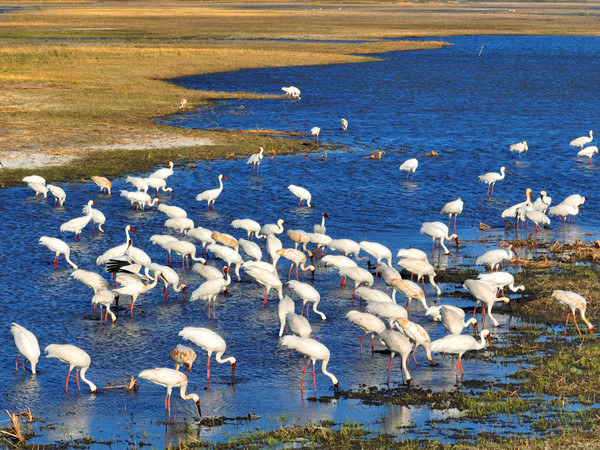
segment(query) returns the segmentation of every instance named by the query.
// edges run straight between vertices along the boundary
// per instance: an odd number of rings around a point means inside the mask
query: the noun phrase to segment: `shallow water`
[[[174,199],[161,194],[161,201],[183,207],[197,225],[246,238],[229,225],[233,219],[247,217],[267,224],[283,218],[288,229],[312,230],[324,211],[328,212],[327,233],[333,237],[379,241],[395,251],[412,245],[430,252],[430,239],[419,234],[420,222],[445,219],[438,212],[444,203],[461,195],[466,209],[458,220],[457,231],[463,246],[450,245],[450,255],[432,254],[437,267],[472,266],[476,257],[496,245],[475,243],[480,237],[513,238],[514,232],[498,228],[485,233],[478,231],[479,222],[501,227],[500,210],[522,200],[524,188],[546,189],[556,202],[575,191],[587,196],[581,217],[564,232],[557,221],[537,237],[548,242],[570,240],[599,227],[594,180],[598,166],[577,158],[567,142],[593,128],[594,104],[589,86],[598,86],[598,38],[466,37],[447,39],[457,45],[443,50],[388,54],[386,61],[361,64],[244,71],[180,80],[187,85],[208,89],[278,93],[281,86],[293,84],[303,89],[302,100],[243,101],[247,114],[229,114],[236,102],[206,113],[193,111],[173,117],[173,125],[194,127],[267,128],[308,131],[314,125],[323,127],[321,139],[349,147],[347,152],[330,152],[324,162],[314,154],[263,159],[259,175],[253,175],[245,160],[198,162],[196,169],[178,165],[168,183],[175,191]],[[62,257],[60,270],[52,269],[52,253],[36,243],[41,235],[60,237],[71,244],[73,260],[82,268],[103,273],[94,260],[107,249],[124,242],[123,228],[130,223],[139,234],[133,241],[157,262],[166,265],[167,253],[147,240],[153,234],[174,234],[162,226],[167,217],[152,208],[144,212],[132,210],[118,190],[132,188],[120,179],[113,180],[113,195],[99,194],[95,184],[78,182],[63,186],[68,195],[64,208],[55,208],[51,199],[35,198],[27,187],[1,190],[0,267],[4,319],[0,350],[3,377],[0,383],[4,408],[14,412],[30,409],[53,426],[34,442],[46,442],[90,435],[101,441],[132,435],[160,446],[166,441],[177,443],[184,433],[162,425],[164,389],[143,380],[137,393],[109,389],[90,396],[84,383],[79,394],[72,379],[68,395],[63,392],[67,365],[41,357],[37,376],[14,371],[15,349],[8,329],[14,321],[35,332],[42,348],[51,343],[72,343],[86,350],[94,360],[87,376],[100,387],[147,368],[169,366],[168,352],[181,341],[176,334],[185,326],[207,326],[219,332],[228,343],[227,353],[239,360],[233,382],[229,365],[211,364],[211,384],[206,387],[206,354],[200,350],[189,379],[190,390],[200,394],[204,416],[246,416],[250,411],[262,418],[252,423],[200,429],[198,438],[220,440],[254,427],[275,428],[285,420],[301,424],[322,419],[371,423],[373,428],[393,432],[398,423],[418,423],[440,413],[421,408],[373,407],[353,401],[314,402],[308,373],[303,397],[299,391],[304,360],[278,347],[277,296],[271,292],[267,307],[263,306],[264,291],[245,275],[217,300],[215,320],[208,320],[205,302],[184,302],[180,294],[171,293],[169,303],[162,303],[160,288],[141,296],[136,304],[145,311],[131,318],[123,300],[115,325],[102,326],[91,305],[92,291],[72,278]],[[343,317],[348,310],[363,307],[351,298],[351,287],[342,288],[333,269],[318,268],[312,281],[309,273],[301,273],[299,280],[314,283],[322,298],[319,308],[328,316],[323,323],[310,314],[314,335],[332,351],[329,368],[339,379],[343,391],[365,386],[387,386],[388,354],[370,354],[367,337],[362,358],[357,345],[362,332]],[[437,367],[429,365],[422,350],[417,351],[419,366],[409,365],[415,387],[437,390],[456,388],[455,359],[436,355]],[[58,231],[60,224],[78,215],[88,199],[95,199],[108,219],[103,234],[85,229],[81,243]],[[497,358],[490,361],[465,358],[465,380],[504,380],[516,367]],[[440,299],[427,284],[427,298],[466,307],[474,305],[458,284],[443,284]],[[231,177],[212,212],[194,200],[197,193],[216,186],[219,172]],[[494,197],[487,197],[476,175],[497,169],[504,164],[513,174],[497,184]],[[397,170],[404,159],[435,150],[441,154],[437,159],[423,158],[412,182]],[[193,421],[197,414],[193,405],[173,395],[172,410],[178,421]],[[442,336],[443,325],[429,321],[415,301],[412,318],[424,326],[434,340]],[[292,183],[307,187],[313,194],[313,208],[300,207],[286,186]],[[500,344],[510,324],[517,324],[505,307],[494,312],[501,325],[491,331]],[[333,394],[330,381],[317,366],[317,397]],[[507,145],[525,139],[530,148],[519,163]],[[191,293],[203,281],[194,272],[181,274]],[[364,160],[364,156],[377,148],[387,149],[383,161]],[[399,361],[395,360],[390,384],[402,383]],[[341,116],[350,121],[346,134],[337,127]],[[289,267],[283,258],[278,265],[283,280]],[[483,42],[485,47],[480,59],[476,56]],[[575,63],[585,56],[585,67]],[[174,269],[181,261],[174,256]]]

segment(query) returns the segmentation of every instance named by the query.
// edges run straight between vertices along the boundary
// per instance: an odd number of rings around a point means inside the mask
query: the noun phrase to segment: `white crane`
[[[487,194],[489,197],[490,193],[490,186],[491,188],[491,195],[493,195],[494,186],[496,182],[505,178],[505,174],[507,173],[512,175],[510,171],[508,171],[503,165],[500,169],[500,173],[493,172],[489,172],[479,176],[478,178],[480,182],[482,182],[488,185],[488,189]]]

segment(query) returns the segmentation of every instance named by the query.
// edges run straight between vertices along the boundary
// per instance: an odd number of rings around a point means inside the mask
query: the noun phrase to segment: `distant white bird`
[[[550,205],[552,201],[552,197],[548,196],[545,190],[540,191],[540,197],[537,198],[533,204],[532,207],[534,210],[539,211],[543,213],[546,213],[546,211]]]
[[[248,158],[247,163],[247,164],[251,164],[253,165],[252,169],[254,174],[254,172],[258,173],[259,169],[260,162],[262,161],[263,157],[264,150],[263,147],[259,147],[259,151],[258,152],[253,154]]]
[[[43,177],[36,175],[30,175],[23,178],[22,181],[29,184],[30,183],[34,183],[39,184],[46,185],[46,181]]]
[[[455,310],[443,305],[440,309],[441,320],[443,324],[450,334],[461,334],[464,328],[467,328],[470,324],[478,331],[477,320],[473,317],[465,321],[465,314],[463,310],[461,314],[456,312]]]
[[[86,378],[85,374],[91,363],[91,358],[85,351],[73,345],[67,344],[63,345],[57,344],[50,344],[44,350],[47,358],[56,358],[70,365],[68,374],[66,378],[66,387],[65,392],[68,392],[68,384],[70,374],[73,368],[76,368],[77,375],[76,379],[78,388],[80,391],[79,381],[79,377],[88,384],[92,393],[96,393],[97,389],[96,385]]]
[[[589,132],[589,136],[583,136],[575,139],[570,142],[570,146],[573,146],[580,147],[580,149],[583,149],[583,146],[587,144],[593,140],[593,136],[597,134],[594,131],[590,130]]]
[[[388,368],[388,383],[391,372],[392,361],[396,354],[401,354],[401,367],[406,380],[407,385],[410,386],[412,379],[408,370],[408,357],[412,349],[412,345],[408,338],[403,334],[399,332],[389,330],[385,330],[379,334],[380,341],[391,351],[391,356]]]
[[[160,200],[157,198],[152,199],[147,193],[138,191],[134,192],[130,191],[121,190],[120,195],[125,198],[130,202],[131,206],[135,206],[137,212],[141,206],[142,211],[145,211],[145,207],[150,207],[160,203]]]
[[[197,327],[185,327],[177,334],[186,340],[188,340],[207,351],[208,356],[207,361],[207,382],[210,382],[210,359],[213,352],[216,353],[216,361],[221,364],[230,362],[232,370],[232,378],[235,374],[236,364],[236,358],[232,356],[221,358],[226,351],[227,345],[224,339],[217,333],[207,328]]]
[[[315,244],[315,251],[318,257],[319,251],[320,249],[321,253],[321,257],[323,258],[324,248],[327,247],[332,240],[332,238],[324,234],[318,233],[308,233],[309,238],[311,243]]]
[[[280,323],[279,338],[283,335],[284,330],[286,326],[286,317],[288,313],[294,313],[295,309],[294,301],[288,296],[286,295],[279,301],[278,308],[278,315]]]
[[[185,394],[188,382],[187,376],[179,371],[169,368],[155,368],[144,370],[139,373],[138,377],[167,388],[167,392],[164,403],[165,403],[165,407],[168,411],[168,416],[170,421],[170,410],[171,404],[170,400],[173,387],[174,388],[180,388],[180,396],[185,400],[191,399],[195,402],[200,416],[201,414],[200,400],[198,395],[194,393]]]
[[[60,232],[71,232],[75,233],[75,240],[81,240],[81,233],[83,229],[89,223],[92,218],[92,210],[91,206],[94,205],[98,206],[93,200],[89,200],[87,204],[89,208],[89,212],[84,216],[75,218],[63,223],[60,227]]]
[[[523,151],[527,151],[528,147],[526,141],[523,141],[518,143],[510,145],[510,149],[511,153],[513,151],[518,152],[519,159],[520,161],[520,156]]]
[[[35,193],[36,198],[39,194],[45,198],[47,198],[47,194],[49,190],[47,186],[43,184],[30,182],[28,185]]]
[[[598,147],[596,146],[589,146],[579,151],[577,155],[580,156],[584,156],[589,158],[588,163],[589,164],[593,163],[592,162],[592,156],[598,153]]]
[[[244,261],[239,253],[235,250],[229,247],[214,243],[207,246],[207,252],[214,253],[215,257],[221,259],[227,263],[228,268],[232,265],[230,264],[235,264],[235,273],[238,279],[238,281],[241,280],[239,270]]]
[[[126,184],[130,184],[137,188],[138,191],[141,192],[147,193],[149,186],[145,179],[140,177],[136,177],[128,176],[126,178]]]
[[[239,239],[238,242],[239,246],[241,247],[248,257],[255,259],[256,261],[260,261],[262,258],[262,252],[259,246],[254,242],[243,239]]]
[[[342,118],[341,119],[341,126],[343,131],[347,131],[348,125],[348,121],[346,119]]]
[[[408,271],[412,274],[417,275],[417,284],[425,276],[427,276],[431,285],[436,289],[437,295],[441,295],[441,289],[437,285],[434,280],[436,275],[434,268],[428,261],[417,259],[402,259],[396,264],[402,267]]]
[[[106,189],[108,195],[111,195],[111,190],[112,184],[107,178],[99,176],[92,176],[91,179],[100,189],[101,193]]]
[[[85,285],[89,287],[96,293],[101,290],[108,289],[109,285],[107,280],[97,273],[81,269],[77,269],[71,273],[71,277],[81,282]]]
[[[300,100],[301,98],[301,90],[294,86],[290,86],[288,87],[282,87],[282,89],[285,93],[284,95],[289,98],[294,98],[292,99]]]
[[[187,261],[188,272],[189,270],[189,261],[190,257],[193,261],[198,261],[205,262],[204,259],[196,256],[197,249],[195,245],[188,241],[178,240],[166,242],[164,247],[169,253],[169,259],[171,250],[172,251],[183,257],[182,258],[182,271],[184,270],[186,261]]]
[[[282,288],[283,285],[276,270],[260,265],[253,261],[250,261],[243,264],[242,266],[247,274],[253,278],[257,283],[266,287],[266,293],[264,299],[264,305],[267,306],[267,298],[271,289],[275,289],[277,291],[280,301],[283,297]]]
[[[444,244],[444,240],[450,240],[454,239],[458,248],[458,236],[455,234],[449,235],[449,228],[445,224],[435,221],[437,222],[424,222],[421,227],[420,232],[422,234],[429,235],[432,239],[432,251],[433,253],[435,241],[438,241],[438,246],[442,245],[441,246],[444,250],[445,255],[450,253]]]
[[[464,204],[460,197],[453,201],[446,203],[441,210],[439,214],[445,214],[449,215],[449,219],[448,226],[449,227],[452,216],[454,215],[454,230],[456,227],[456,219],[458,215],[462,213]]]
[[[573,217],[579,213],[579,209],[577,207],[563,203],[561,203],[553,207],[550,207],[547,212],[549,217],[553,217],[558,216],[563,222],[563,228],[565,227],[566,221],[569,216]]]
[[[106,309],[106,312],[104,318],[104,322],[107,323],[107,318],[109,314],[111,315],[112,323],[116,323],[116,317],[110,308],[110,307],[115,300],[117,295],[114,291],[107,289],[102,289],[95,293],[94,297],[92,299],[92,304],[96,305],[100,305],[101,321],[100,319],[101,324],[103,318],[102,309],[103,305]]]
[[[182,208],[173,205],[159,204],[157,208],[158,211],[162,212],[171,218],[187,218],[187,212]]]
[[[311,303],[313,304],[312,308],[313,312],[314,312],[320,316],[322,320],[326,320],[325,314],[317,310],[317,306],[321,300],[319,292],[312,286],[308,283],[300,282],[296,280],[288,281],[287,286],[298,295],[303,302],[303,305],[301,309],[301,315],[303,314],[304,306],[306,306],[306,314],[308,319],[308,304]]]
[[[532,205],[531,200],[532,189],[527,187],[526,192],[526,199],[524,202],[520,202],[504,210],[501,215],[502,218],[517,218],[517,215],[520,208],[525,207],[529,207]]]
[[[479,274],[478,279],[485,282],[493,285],[504,294],[504,288],[507,287],[513,292],[525,291],[525,285],[514,286],[515,281],[514,276],[507,272],[497,271],[492,273],[484,274]]]
[[[359,259],[359,255],[361,248],[358,242],[350,239],[333,239],[328,245],[329,248],[341,252],[345,256],[352,256],[355,258]]]
[[[322,364],[321,369],[323,373],[331,379],[335,391],[337,391],[339,383],[337,378],[327,370],[327,366],[330,359],[330,351],[325,345],[320,342],[308,337],[304,338],[295,336],[288,335],[281,338],[280,342],[282,346],[296,351],[305,356],[309,360],[306,365],[303,372],[301,388],[301,392],[303,392],[303,383],[306,370],[312,360],[313,366],[313,381],[315,394],[316,396],[316,383],[314,371],[314,365],[317,360],[321,360]]]
[[[366,311],[388,321],[390,330],[392,328],[395,322],[396,324],[396,319],[400,317],[408,319],[408,313],[406,309],[399,305],[392,302],[382,302],[370,301],[366,308]],[[357,295],[360,293],[362,288],[357,288]]]
[[[490,271],[492,271],[505,261],[510,261],[517,257],[515,248],[511,245],[506,249],[500,249],[487,251],[487,252],[477,258],[475,264],[478,265],[484,265],[488,267]]]
[[[360,354],[362,357],[362,343],[363,339],[367,334],[371,333],[371,338],[372,354],[374,351],[374,335],[383,332],[386,328],[384,322],[373,314],[361,312],[355,310],[351,310],[346,314],[346,318],[353,323],[359,326],[364,332],[360,339]]]
[[[347,266],[339,269],[339,275],[342,277],[346,277],[351,279],[354,283],[354,287],[352,295],[352,299],[354,299],[355,293],[357,288],[362,285],[366,285],[368,287],[372,287],[374,280],[372,274],[367,270],[363,268],[359,267],[351,267]]]
[[[485,319],[486,305],[487,307],[487,313],[496,328],[499,324],[498,322],[492,315],[492,309],[495,302],[501,302],[508,303],[510,300],[506,297],[496,297],[497,289],[489,286],[489,284],[480,280],[475,280],[469,279],[464,282],[463,287],[464,288],[469,291],[476,301],[475,309],[478,303],[482,301],[482,328],[485,324]]]
[[[251,219],[236,219],[231,222],[231,226],[237,229],[242,229],[246,231],[248,239],[253,240],[255,234],[257,238],[263,237],[260,234],[261,227],[259,223]]]
[[[426,253],[419,249],[413,248],[406,249],[399,249],[396,256],[400,258],[407,259],[417,259],[422,260],[427,262],[428,258]]]
[[[320,127],[315,127],[311,128],[311,134],[315,137],[318,144],[318,140],[321,129]]]
[[[456,367],[456,375],[458,379],[458,371],[460,367],[461,377],[464,373],[461,360],[463,354],[468,351],[473,350],[482,350],[486,345],[485,338],[491,344],[489,333],[489,330],[485,329],[480,332],[480,342],[477,342],[472,336],[464,335],[450,335],[440,339],[436,340],[431,343],[431,350],[434,352],[449,353],[458,355],[458,359]]]
[[[308,319],[300,315],[298,315],[293,312],[288,312],[286,315],[286,322],[288,329],[290,333],[296,336],[303,337],[308,337],[312,333],[312,329]]]
[[[103,233],[105,233],[101,226],[105,223],[106,219],[105,215],[100,211],[91,207],[87,204],[82,207],[82,213],[85,215],[89,214],[89,210],[91,209],[92,215],[92,232],[96,224],[98,225],[98,230]]]
[[[195,197],[197,201],[207,201],[207,212],[212,201],[212,210],[214,210],[214,203],[221,193],[223,189],[223,184],[222,179],[226,179],[229,180],[229,178],[221,174],[220,174],[218,178],[219,182],[219,188],[212,189],[203,191]]]
[[[281,234],[284,230],[284,225],[285,223],[283,219],[278,219],[277,223],[275,224],[264,224],[260,229],[259,235],[260,233],[261,237],[263,237],[268,238],[266,237],[270,234]]]
[[[187,236],[198,241],[202,242],[202,254],[204,254],[206,246],[215,243],[215,241],[212,237],[212,230],[200,227],[196,227],[187,231]]]
[[[402,171],[407,171],[407,179],[409,178],[409,174],[412,182],[412,177],[413,173],[417,170],[418,166],[418,161],[416,158],[412,158],[405,161],[399,166],[399,170]]]
[[[593,333],[594,329],[593,325],[585,318],[586,305],[586,301],[584,297],[572,291],[554,290],[552,293],[552,297],[556,299],[561,304],[570,308],[572,312],[567,314],[565,325],[565,336],[569,315],[572,313],[574,322],[581,336],[581,331],[580,331],[575,318],[575,313],[578,308],[580,311],[581,317],[588,327],[590,333]]]
[[[231,283],[231,278],[229,275],[227,266],[223,270],[225,277],[213,278],[206,281],[193,291],[190,298],[190,301],[202,300],[207,301],[208,309],[208,317],[210,320],[211,303],[212,307],[213,319],[215,319],[215,302],[218,295],[227,290],[227,286]]]
[[[531,238],[531,235],[535,234],[535,243],[537,243],[537,233],[542,230],[540,224],[545,225],[549,225],[550,221],[549,217],[544,214],[543,212],[534,210],[528,210],[525,214],[526,218],[531,221],[535,223],[536,227],[535,231],[530,234],[529,238]]]
[[[218,278],[222,278],[223,274],[221,270],[214,266],[208,265],[204,262],[200,262],[193,265],[192,270],[206,280]]]
[[[277,252],[283,248],[281,240],[273,234],[268,234],[266,238],[266,249],[271,261],[274,268],[276,267],[277,263],[281,257]]]
[[[329,217],[325,211],[322,215],[321,224],[315,224],[313,227],[313,233],[317,233],[324,234],[326,233],[325,220],[325,219]]]
[[[488,185],[488,190],[487,195],[490,196],[490,186],[491,188],[491,195],[493,195],[494,186],[496,182],[505,178],[505,174],[507,173],[512,175],[510,171],[508,171],[503,165],[500,169],[500,173],[493,172],[489,172],[479,176],[479,181],[484,183]]]
[[[184,109],[187,105],[187,99],[181,99],[179,109]]]
[[[39,346],[37,339],[33,333],[32,333],[24,327],[18,324],[13,322],[11,329],[17,349],[20,352],[15,361],[15,367],[18,372],[18,360],[21,355],[25,358],[22,363],[23,371],[25,371],[25,360],[29,360],[31,367],[32,374],[36,374],[36,366],[41,352]]]
[[[170,192],[172,197],[174,194],[174,190],[170,187],[166,187],[166,180],[162,178],[156,177],[149,177],[144,179],[148,186],[153,188],[156,189],[156,197],[158,197],[159,190],[162,190],[164,192]]]
[[[172,229],[178,231],[180,235],[187,234],[194,228],[194,224],[193,220],[186,217],[177,217],[173,218],[170,218],[165,221],[164,226]]]
[[[64,190],[58,186],[53,185],[51,184],[47,184],[46,187],[55,198],[55,206],[63,206],[64,203],[66,199],[66,194]]]
[[[306,201],[308,207],[311,207],[311,197],[312,199],[310,192],[306,189],[302,187],[291,184],[292,185],[288,185],[287,189],[291,191],[292,193],[300,199],[299,202],[298,206],[301,206],[302,202]]]
[[[54,267],[58,268],[59,266],[58,260],[61,253],[65,255],[65,259],[75,270],[79,267],[70,260],[70,249],[69,245],[60,239],[46,236],[42,236],[39,240],[40,244],[45,246],[52,251],[56,253],[53,262]]]
[[[388,261],[388,265],[391,266],[392,264],[392,253],[390,249],[384,245],[376,242],[366,241],[360,241],[359,245],[361,249],[375,258],[377,262],[376,270],[382,260],[384,259]]]
[[[163,168],[159,169],[152,173],[150,175],[151,178],[161,178],[166,180],[166,179],[172,175],[173,175],[173,169],[174,165],[172,161],[171,161]]]

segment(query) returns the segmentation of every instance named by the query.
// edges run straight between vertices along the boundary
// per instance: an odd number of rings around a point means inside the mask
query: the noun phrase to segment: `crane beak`
[[[222,177],[225,179],[230,180],[228,177],[224,176]]]
[[[473,323],[473,326],[477,333],[478,332],[479,332],[477,323]]]
[[[493,349],[491,338],[491,337],[488,333],[487,337],[486,337],[490,346],[490,349]]]
[[[199,399],[196,403],[197,408],[199,413],[199,416],[202,416],[201,411],[200,403]]]
[[[98,207],[99,209],[100,207],[100,205],[96,204],[98,203],[93,202],[92,204]]]
[[[334,391],[335,393],[339,392],[339,383],[336,383],[332,386],[334,387]]]
[[[130,231],[131,231],[137,235],[139,236],[137,232],[131,227],[130,226]]]
[[[455,237],[456,246],[459,247],[459,242],[458,237]]]
[[[509,170],[505,169],[505,172],[512,175],[512,174]]]
[[[232,368],[232,379],[235,375],[236,363],[235,361],[234,364],[233,362],[231,366]]]
[[[323,214],[324,217],[329,218],[328,214],[325,212]]]
[[[407,387],[410,387],[410,385],[412,381],[412,379],[407,379]]]
[[[183,292],[184,299],[186,298],[187,286],[183,286],[182,290]]]

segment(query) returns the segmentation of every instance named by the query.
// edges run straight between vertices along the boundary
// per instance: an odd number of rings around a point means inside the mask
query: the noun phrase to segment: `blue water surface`
[[[326,231],[331,237],[378,241],[392,250],[412,246],[431,252],[431,239],[418,233],[422,221],[447,220],[438,213],[443,204],[460,196],[466,206],[456,225],[461,247],[450,244],[450,256],[435,251],[430,258],[438,268],[473,266],[475,258],[498,243],[479,243],[479,238],[512,239],[515,231],[504,231],[501,210],[524,199],[524,189],[546,190],[556,203],[574,192],[587,196],[581,215],[563,231],[558,220],[537,236],[542,242],[568,241],[599,229],[597,165],[577,156],[569,141],[596,128],[599,78],[598,37],[501,37],[480,36],[443,39],[455,45],[440,49],[377,55],[381,60],[361,64],[258,69],[183,78],[174,81],[192,89],[282,94],[281,87],[293,85],[302,89],[302,99],[245,100],[179,114],[161,121],[170,125],[193,128],[270,129],[308,133],[313,126],[321,127],[321,141],[342,146],[346,151],[329,151],[325,160],[319,153],[264,159],[257,176],[243,160],[199,161],[196,168],[179,163],[168,182],[176,196],[160,195],[161,202],[184,207],[196,225],[244,237],[229,225],[233,219],[248,217],[267,224],[283,217],[287,227],[311,231],[325,210],[329,214]],[[149,243],[151,234],[175,234],[162,226],[167,217],[153,208],[144,212],[132,210],[118,190],[131,188],[122,178],[113,180],[113,195],[100,194],[91,182],[73,182],[63,186],[68,195],[64,208],[54,208],[52,200],[36,198],[27,186],[0,190],[0,264],[3,319],[0,352],[0,397],[6,410],[22,411],[29,407],[50,426],[35,442],[42,443],[90,435],[99,441],[132,437],[160,446],[186,436],[185,430],[164,428],[164,389],[142,380],[138,393],[102,389],[92,396],[84,385],[80,394],[73,383],[65,395],[66,364],[41,357],[38,376],[14,371],[16,352],[8,329],[14,321],[35,332],[42,348],[51,343],[71,343],[85,349],[93,359],[88,375],[100,388],[151,367],[170,366],[169,351],[181,341],[176,334],[185,326],[208,326],[221,334],[228,343],[227,353],[239,360],[234,381],[228,365],[211,364],[211,384],[206,384],[206,353],[197,347],[198,358],[189,377],[190,390],[199,393],[204,415],[235,417],[252,413],[262,417],[256,423],[197,429],[197,438],[220,440],[255,427],[270,428],[325,419],[371,423],[372,429],[393,432],[408,423],[420,423],[440,414],[426,409],[367,406],[353,401],[313,402],[309,374],[304,397],[299,392],[301,373],[306,361],[278,347],[277,298],[273,292],[263,307],[264,290],[245,275],[217,300],[215,320],[208,320],[205,302],[185,302],[180,294],[171,293],[169,303],[162,302],[160,288],[141,296],[133,319],[122,301],[116,325],[102,326],[90,303],[93,292],[69,276],[72,270],[61,260],[61,270],[52,269],[52,254],[37,242],[41,235],[59,237],[71,244],[73,260],[83,269],[104,273],[94,259],[108,248],[124,242],[124,227],[130,223],[138,233],[133,242],[159,263],[166,264],[167,252]],[[319,289],[326,322],[311,314],[314,335],[332,351],[329,369],[337,375],[344,390],[367,386],[387,387],[388,354],[370,352],[367,337],[364,343],[365,353],[361,358],[357,344],[362,332],[344,318],[346,311],[365,307],[351,300],[352,289],[340,287],[336,271],[318,266],[313,280],[307,272],[299,277]],[[431,367],[419,349],[419,367],[410,366],[414,386],[435,390],[456,388],[455,359],[438,357],[438,366]],[[73,235],[58,232],[60,224],[78,215],[89,199],[94,199],[108,218],[104,234],[85,229],[81,242],[73,242]],[[516,367],[495,357],[491,361],[465,360],[465,379],[505,379]],[[474,303],[458,284],[442,283],[441,298],[427,285],[427,299],[472,307]],[[194,200],[199,191],[216,187],[220,172],[229,178],[213,212]],[[512,174],[497,183],[493,197],[486,196],[486,186],[476,180],[478,175],[505,166]],[[196,420],[195,407],[174,395],[172,403],[177,422]],[[286,187],[293,183],[311,190],[313,208],[301,207]],[[444,327],[429,320],[415,303],[412,316],[437,340]],[[498,309],[499,327],[491,331],[500,343],[513,320],[507,307]],[[173,261],[190,292],[203,282],[194,272],[181,272],[179,257]],[[398,168],[402,160],[417,157],[420,164],[411,182]],[[317,370],[317,397],[333,394],[330,380]],[[526,140],[530,149],[519,161],[508,145]],[[402,383],[399,362],[395,362],[390,383]],[[386,151],[381,162],[364,158],[377,149]],[[280,278],[287,279],[288,262],[279,261]],[[348,132],[341,131],[340,117],[349,120]],[[480,221],[496,228],[480,233]],[[436,150],[438,158],[418,156]],[[293,243],[283,237],[284,247]]]

